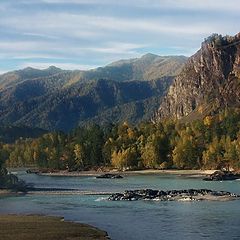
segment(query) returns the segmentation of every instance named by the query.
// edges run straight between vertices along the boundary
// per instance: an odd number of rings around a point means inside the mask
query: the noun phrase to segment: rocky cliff
[[[200,50],[190,58],[181,72],[175,79],[154,118],[155,121],[165,118],[187,118],[188,120],[192,120],[200,118],[218,111],[223,108],[228,107],[240,107],[240,33],[233,37],[227,36],[223,37],[220,35],[214,34],[208,38],[203,42]]]

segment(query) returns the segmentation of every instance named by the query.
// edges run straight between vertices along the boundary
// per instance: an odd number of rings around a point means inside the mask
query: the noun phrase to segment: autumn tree
[[[186,136],[183,132],[182,135],[175,147],[172,154],[173,159],[173,163],[177,168],[184,169],[190,169],[197,168],[199,167],[199,163],[200,157],[198,154],[197,147],[193,138],[193,137],[186,134]]]
[[[149,136],[147,140],[146,144],[142,150],[142,155],[141,155],[143,163],[143,165],[147,168],[159,168],[162,163],[168,161],[169,146],[168,139],[163,135],[158,135],[154,134],[150,136]]]
[[[74,166],[76,170],[81,170],[83,169],[85,164],[85,160],[86,156],[85,155],[85,151],[83,145],[79,144],[76,144],[74,147],[74,156],[75,162]]]
[[[117,168],[121,170],[124,170],[133,168],[138,166],[138,154],[135,148],[133,146],[132,148],[128,148],[124,150],[125,149],[118,151],[114,151],[112,155],[112,165]]]

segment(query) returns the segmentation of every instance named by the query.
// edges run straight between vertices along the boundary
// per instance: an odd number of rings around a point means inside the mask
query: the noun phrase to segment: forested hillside
[[[155,110],[146,106],[147,101],[150,106],[157,106],[161,97],[166,91],[173,79],[169,77],[154,81],[141,81],[119,82],[107,80],[94,80],[82,83],[75,84],[65,88],[54,91],[46,89],[42,86],[40,86],[38,81],[20,83],[16,87],[8,89],[4,92],[0,93],[0,107],[1,111],[0,118],[0,123],[7,125],[11,124],[18,125],[25,125],[33,127],[39,127],[44,129],[68,131],[95,118],[99,119],[99,123],[113,122],[117,122],[122,120],[134,123],[138,122],[142,119],[149,117],[149,119]],[[128,108],[128,112],[123,112]]]
[[[6,126],[4,127],[0,127],[0,142],[9,143],[13,143],[17,140],[20,139],[35,138],[39,137],[44,134],[48,132],[42,129],[26,127],[22,126]]]
[[[88,127],[78,128],[68,134],[57,132],[46,134],[37,139],[19,140],[14,144],[1,144],[0,149],[0,153],[6,161],[8,166],[26,166],[33,165],[41,168],[53,170],[59,169],[72,171],[77,170],[83,170],[96,169],[100,167],[114,167],[121,170],[128,169],[139,169],[154,168],[163,169],[167,168],[190,169],[216,169],[227,168],[240,169],[240,110],[226,109],[219,114],[205,117],[204,120],[198,120],[191,123],[184,124],[177,121],[164,121],[157,124],[147,123],[141,123],[136,128],[126,123],[101,127],[97,125],[89,125]]]

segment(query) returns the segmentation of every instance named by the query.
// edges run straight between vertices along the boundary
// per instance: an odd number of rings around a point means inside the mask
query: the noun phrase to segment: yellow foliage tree
[[[213,122],[213,117],[211,116],[207,116],[203,119],[205,120],[203,121],[205,126],[211,126]]]

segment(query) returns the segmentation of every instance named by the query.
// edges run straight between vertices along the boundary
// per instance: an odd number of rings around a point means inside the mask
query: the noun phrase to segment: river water
[[[100,228],[108,232],[112,240],[200,240],[204,239],[217,240],[240,240],[240,201],[218,202],[211,201],[193,202],[164,202],[142,201],[127,202],[129,201],[112,202],[105,200],[103,196],[93,195],[30,195],[11,197],[0,197],[0,213],[11,214],[42,214],[63,216],[68,220],[90,224]],[[64,177],[42,176],[31,174],[26,174],[20,171],[17,176],[29,183],[34,183],[36,187],[66,188],[77,189],[84,191],[103,192],[117,192],[125,190],[148,188],[168,190],[173,189],[204,188],[215,190],[220,190],[229,191],[240,194],[240,181],[210,182],[205,182],[198,178],[190,178],[174,175],[145,175],[127,176],[122,179],[97,179],[93,177]]]

